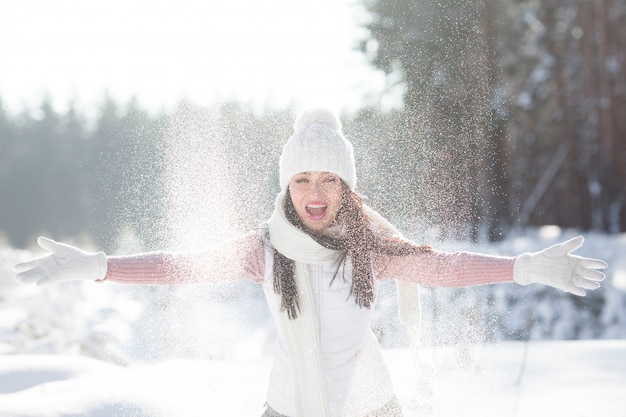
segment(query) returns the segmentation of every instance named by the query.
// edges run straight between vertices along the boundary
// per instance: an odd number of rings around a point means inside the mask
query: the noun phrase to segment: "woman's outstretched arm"
[[[27,284],[34,283],[41,285],[64,281],[80,280],[101,282],[110,281],[131,284],[176,284],[200,282],[204,283],[242,279],[249,279],[256,282],[262,282],[264,274],[264,248],[260,237],[257,232],[251,232],[202,251],[192,252],[150,252],[124,256],[108,256],[102,252],[88,252],[76,247],[41,237],[37,241],[46,254],[14,266],[17,280]]]
[[[513,274],[515,257],[508,257],[494,256],[469,252],[444,252],[433,250],[433,251],[404,256],[377,255],[374,264],[376,275],[379,279],[397,279],[414,282],[424,286],[453,288],[476,285],[496,283],[513,282]]]
[[[205,283],[243,279],[249,279],[256,282],[262,282],[264,274],[264,258],[263,245],[257,232],[251,232],[204,250],[192,252],[151,252],[126,256],[115,256],[107,257],[107,275],[100,281],[109,281],[132,284],[170,284]]]
[[[374,263],[379,279],[400,279],[414,282],[427,286],[454,287],[514,281],[521,285],[536,284],[548,285],[579,296],[584,296],[587,290],[597,289],[605,276],[600,270],[607,267],[607,263],[599,259],[587,258],[571,254],[584,243],[582,235],[564,242],[554,245],[538,252],[526,253],[513,257],[505,257],[466,252],[458,252],[450,253],[434,251],[405,256],[378,255]]]

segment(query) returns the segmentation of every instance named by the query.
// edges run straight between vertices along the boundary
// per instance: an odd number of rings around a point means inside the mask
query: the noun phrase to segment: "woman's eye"
[[[303,183],[307,183],[308,181],[308,179],[306,178],[296,178],[295,182],[299,184]]]

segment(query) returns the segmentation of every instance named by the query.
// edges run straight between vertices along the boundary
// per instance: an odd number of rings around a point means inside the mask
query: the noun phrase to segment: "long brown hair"
[[[283,209],[288,220],[309,235],[319,244],[330,249],[341,251],[333,281],[338,275],[347,258],[352,262],[352,284],[351,293],[360,307],[370,308],[374,299],[372,267],[372,258],[374,254],[381,254],[395,256],[405,256],[413,254],[428,252],[432,250],[430,246],[420,246],[410,241],[384,234],[374,233],[370,220],[363,210],[362,196],[351,190],[347,184],[342,180],[342,201],[335,222],[345,228],[341,236],[332,236],[311,230],[306,227],[298,215],[294,206],[288,188],[285,194]],[[299,299],[294,278],[294,261],[289,259],[274,249],[274,291],[281,296],[281,311],[286,309],[290,319],[295,319],[299,310]]]

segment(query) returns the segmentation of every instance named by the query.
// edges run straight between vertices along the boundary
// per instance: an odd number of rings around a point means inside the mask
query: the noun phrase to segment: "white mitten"
[[[599,259],[585,258],[570,254],[581,246],[584,240],[582,235],[538,252],[522,254],[516,258],[514,266],[514,280],[521,285],[527,285],[533,283],[538,283],[547,285],[581,296],[586,294],[585,289],[593,290],[600,287],[600,283],[605,277],[604,273],[597,270],[607,268],[607,263]]]
[[[16,279],[26,284],[35,283],[39,285],[72,280],[86,280],[90,281],[103,279],[107,271],[107,260],[104,252],[93,253],[84,251],[78,248],[43,237],[39,237],[37,241],[40,247],[51,253],[25,262],[16,264],[13,269],[16,273]]]

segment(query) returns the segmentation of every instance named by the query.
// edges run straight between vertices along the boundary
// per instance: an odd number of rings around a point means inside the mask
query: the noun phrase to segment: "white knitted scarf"
[[[279,312],[280,322],[285,340],[294,380],[295,391],[296,417],[330,417],[326,383],[321,364],[320,330],[316,302],[307,264],[318,264],[336,259],[339,254],[338,251],[325,248],[287,220],[283,208],[285,193],[280,193],[276,200],[274,211],[268,223],[271,243],[276,250],[295,262],[295,279],[299,300],[299,311],[296,319],[290,320],[286,311]],[[274,294],[279,307],[281,302],[281,294]]]

